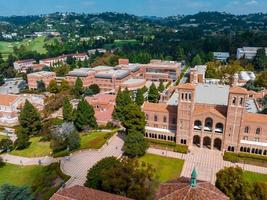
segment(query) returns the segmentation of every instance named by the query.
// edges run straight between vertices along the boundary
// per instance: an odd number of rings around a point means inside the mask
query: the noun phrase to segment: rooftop
[[[196,87],[196,93],[195,95],[196,103],[208,104],[221,105],[228,105],[228,97],[230,88],[231,87],[227,85],[211,84],[197,84]]]
[[[15,95],[8,95],[0,94],[0,105],[7,106],[9,106],[19,98],[19,96]]]
[[[129,198],[113,194],[85,187],[76,185],[77,186],[69,187],[71,188],[66,188],[56,193],[52,196],[50,200],[130,200]]]
[[[81,68],[77,69],[73,69],[75,70],[69,72],[67,75],[67,76],[71,76],[84,77],[88,76],[89,71],[90,72],[92,72],[94,71],[90,68]]]
[[[28,74],[28,76],[37,76],[41,77],[46,76],[56,76],[55,72],[41,71],[37,72],[36,72]]]
[[[101,78],[110,79],[113,77],[115,77],[117,79],[122,79],[128,76],[129,75],[129,71],[127,70],[120,69],[116,70],[117,69],[110,69],[112,70],[104,71],[103,71],[96,73],[95,77],[97,78]]]

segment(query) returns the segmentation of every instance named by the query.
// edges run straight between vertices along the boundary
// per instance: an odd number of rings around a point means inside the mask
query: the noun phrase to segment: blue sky
[[[132,14],[141,15],[167,16],[181,14],[193,14],[202,11],[224,11],[236,14],[243,14],[259,12],[267,13],[267,0],[0,0],[0,16],[13,15],[43,14],[59,11],[60,12],[77,12],[92,13],[109,11],[126,12]]]

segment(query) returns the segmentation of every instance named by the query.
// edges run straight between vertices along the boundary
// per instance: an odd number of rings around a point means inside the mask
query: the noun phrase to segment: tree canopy
[[[156,84],[152,83],[149,89],[148,96],[148,101],[152,103],[157,103],[159,99],[159,94],[158,90],[155,85]]]

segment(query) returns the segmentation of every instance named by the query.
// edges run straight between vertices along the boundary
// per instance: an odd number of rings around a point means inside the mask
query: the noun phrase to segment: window
[[[257,142],[259,142],[259,138],[257,137],[255,137],[254,141]]]
[[[261,129],[259,128],[256,129],[256,134],[259,135],[261,131]]]
[[[196,120],[194,123],[194,129],[197,130],[201,130],[202,128],[202,124],[200,120]]]
[[[163,122],[166,123],[167,121],[167,117],[165,115],[163,118]]]
[[[158,119],[157,115],[154,115],[154,121],[158,121]]]
[[[223,124],[221,123],[217,123],[215,128],[215,132],[222,133],[223,131]]]
[[[240,98],[240,100],[239,105],[242,106],[243,104],[243,98]]]
[[[182,93],[181,99],[184,100],[184,93]]]
[[[191,100],[192,96],[191,97],[191,93],[189,93],[189,100]]]
[[[206,118],[205,123],[205,125],[204,130],[207,131],[212,131],[213,121],[211,118]]]
[[[248,140],[248,136],[244,136],[243,139],[244,140]]]
[[[185,100],[188,100],[188,95],[189,94],[185,93]]]
[[[150,115],[146,114],[146,120],[149,120],[149,116]]]
[[[236,97],[233,97],[232,104],[235,105],[236,103]]]
[[[249,127],[245,127],[244,131],[245,133],[249,133]]]

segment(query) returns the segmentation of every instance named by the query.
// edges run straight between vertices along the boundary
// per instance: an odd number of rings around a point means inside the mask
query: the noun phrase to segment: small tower
[[[195,167],[194,168],[191,174],[190,185],[193,189],[194,188],[197,186],[197,173]]]

